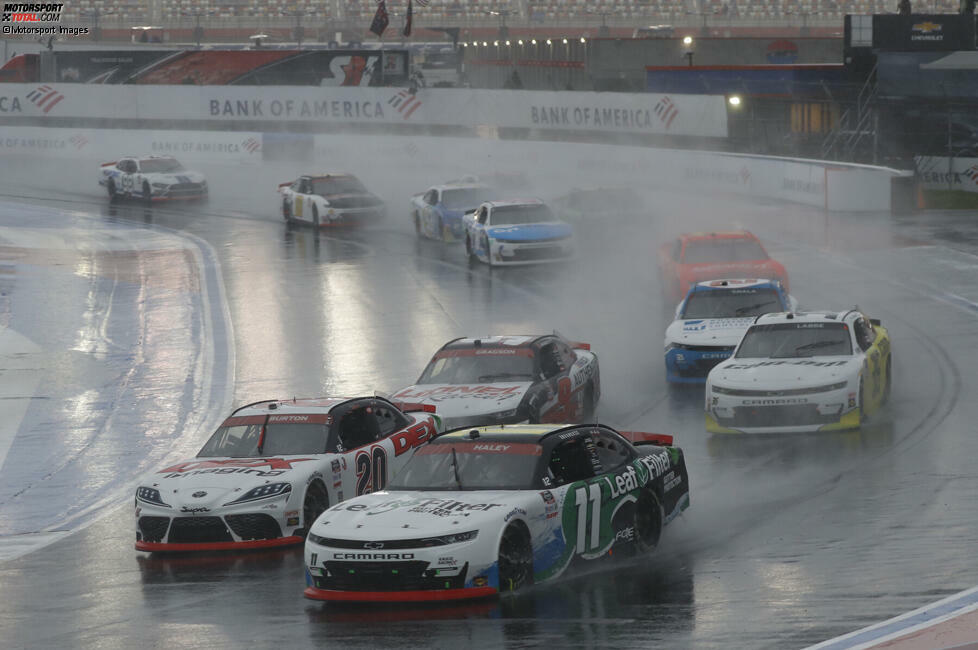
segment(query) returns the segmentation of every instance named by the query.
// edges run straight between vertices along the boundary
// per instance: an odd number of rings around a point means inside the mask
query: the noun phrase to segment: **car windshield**
[[[480,349],[447,350],[435,356],[425,369],[418,381],[419,384],[462,384],[523,381],[533,380],[534,376],[534,362],[529,349],[519,348],[484,348]]]
[[[517,225],[556,221],[555,217],[549,208],[543,204],[533,204],[529,205],[510,205],[494,207],[491,214],[491,225]]]
[[[730,318],[756,316],[766,313],[782,311],[784,308],[776,291],[772,289],[735,289],[733,290],[718,290],[696,291],[689,296],[680,319]]]
[[[140,171],[144,173],[169,173],[183,171],[183,167],[177,160],[170,158],[163,158],[159,159],[148,159],[140,161]]]
[[[767,260],[768,256],[760,244],[755,240],[747,238],[719,238],[715,239],[691,240],[686,243],[683,259],[683,263],[689,264],[712,263],[719,263],[758,260]]]
[[[430,444],[420,448],[398,473],[387,488],[391,490],[520,490],[534,488],[533,479],[542,451],[541,446],[530,443],[513,443],[461,441],[457,443]]]
[[[345,194],[364,194],[369,192],[357,178],[349,176],[338,176],[336,177],[330,177],[313,179],[313,190],[312,194],[323,196]]]
[[[197,455],[199,457],[258,457],[303,454],[321,454],[327,451],[328,427],[323,424],[297,423],[269,423],[266,427],[264,439],[261,438],[262,423],[221,427],[215,432]]]
[[[844,323],[814,322],[755,325],[748,330],[735,355],[738,358],[792,358],[818,356],[851,356],[852,349],[848,327]]]
[[[447,189],[442,191],[441,201],[444,206],[449,209],[455,209],[476,208],[483,202],[491,198],[491,190],[488,188],[462,188],[458,189]]]

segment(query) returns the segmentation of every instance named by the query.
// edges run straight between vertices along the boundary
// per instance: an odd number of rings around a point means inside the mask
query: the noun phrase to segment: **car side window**
[[[678,262],[681,258],[682,244],[681,240],[678,239],[674,241],[672,246],[671,255],[673,260]]]
[[[373,407],[373,414],[377,421],[379,437],[383,438],[388,436],[402,428],[408,423],[405,417],[391,407],[379,402]]]
[[[592,433],[592,437],[594,441],[597,456],[600,462],[604,472],[611,472],[623,466],[632,458],[628,448],[620,438],[606,431],[599,429],[595,429]]]
[[[369,444],[378,440],[380,436],[379,424],[372,405],[368,402],[353,405],[340,419],[338,427],[338,437],[343,449],[347,451]]]
[[[120,166],[123,171],[127,173],[134,173],[137,171],[135,162],[131,160],[124,160]]]
[[[436,205],[438,201],[438,195],[437,190],[430,190],[424,198],[425,203],[429,205]]]
[[[483,206],[478,209],[477,217],[478,223],[484,225],[488,222],[488,207]]]
[[[552,451],[548,466],[548,477],[554,487],[591,478],[595,475],[595,470],[591,455],[585,442],[587,438],[581,437],[559,443]]]
[[[300,182],[300,193],[307,194],[311,193],[311,184],[309,179],[302,179]]]
[[[577,359],[577,357],[573,350],[566,344],[558,341],[555,344],[557,348],[558,354],[561,360],[561,371],[564,372],[568,370],[573,366]]]
[[[542,346],[539,352],[540,368],[545,380],[560,374],[562,365],[556,342],[549,342]]]
[[[875,340],[875,332],[866,322],[863,318],[858,318],[854,324],[854,329],[858,345],[864,351],[868,350],[871,347]]]

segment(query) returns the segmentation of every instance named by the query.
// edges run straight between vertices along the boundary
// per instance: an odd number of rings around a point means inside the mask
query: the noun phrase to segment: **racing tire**
[[[150,184],[148,182],[144,182],[142,188],[142,201],[147,205],[152,205],[152,193]]]
[[[858,390],[859,423],[860,428],[866,421],[867,417],[867,411],[865,403],[865,393],[863,380],[860,378]]]
[[[634,515],[635,544],[638,552],[644,553],[654,550],[658,544],[663,526],[663,518],[662,509],[658,498],[652,490],[646,489],[641,492],[635,504]]]
[[[474,265],[478,262],[478,258],[475,253],[472,247],[470,236],[467,233],[465,245],[467,258],[470,265]]]
[[[311,527],[316,520],[329,506],[329,498],[326,490],[321,482],[315,481],[308,486],[303,504],[303,526],[302,535],[306,536],[311,529]]]
[[[891,369],[892,365],[892,353],[886,362],[884,378],[884,386],[881,398],[881,405],[888,403],[891,395],[892,385]]]
[[[313,205],[312,210],[312,221],[314,228],[319,229],[320,225],[320,219],[317,205]]]
[[[422,237],[422,231],[421,226],[420,217],[417,211],[412,211],[412,216],[414,227],[415,232],[418,237]]]
[[[120,197],[117,193],[115,183],[113,179],[109,179],[107,186],[107,190],[108,196],[110,203],[114,203],[118,201]]]
[[[486,251],[487,263],[490,269],[494,268],[493,267],[493,261],[490,249],[489,248],[489,242],[487,234],[483,233],[481,237],[483,247]]]
[[[513,592],[523,587],[533,584],[533,555],[530,535],[526,525],[521,522],[516,522],[509,525],[503,533],[499,546],[498,557],[499,593]]]
[[[282,208],[282,216],[286,222],[291,223],[292,219],[291,207],[287,200],[283,199]]]
[[[449,241],[452,233],[450,228],[445,224],[443,219],[439,219],[439,231],[442,241]]]

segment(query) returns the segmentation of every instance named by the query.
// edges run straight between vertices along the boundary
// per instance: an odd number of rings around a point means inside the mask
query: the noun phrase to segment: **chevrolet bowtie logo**
[[[928,21],[928,22],[919,23],[912,25],[912,31],[924,33],[930,33],[942,30],[942,25]]]

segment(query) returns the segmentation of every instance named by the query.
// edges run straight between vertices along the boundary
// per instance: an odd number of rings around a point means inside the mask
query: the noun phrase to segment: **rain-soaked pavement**
[[[407,220],[407,196],[459,172],[430,166],[405,169],[352,168],[391,205],[387,223],[365,230],[316,234],[286,226],[278,215],[274,187],[300,168],[197,166],[211,176],[212,201],[204,207],[109,206],[94,182],[95,164],[0,158],[0,351],[22,361],[0,373],[0,396],[12,406],[1,429],[0,490],[0,646],[104,648],[281,646],[390,647],[538,646],[583,647],[802,647],[899,614],[978,583],[978,472],[978,378],[978,233],[973,214],[830,215],[800,207],[697,196],[650,188],[649,222],[584,232],[576,260],[558,267],[491,270],[467,265],[460,245],[417,240]],[[555,328],[590,345],[600,355],[603,389],[599,419],[612,425],[674,434],[687,455],[693,505],[667,529],[658,551],[648,558],[533,588],[520,596],[458,606],[337,608],[304,600],[300,550],[164,558],[133,551],[132,487],[140,473],[172,454],[192,453],[227,407],[263,398],[388,391],[413,382],[431,353],[447,339],[464,334],[545,332]],[[890,328],[896,372],[891,406],[860,432],[741,438],[709,437],[704,431],[700,391],[666,391],[661,354],[662,332],[672,310],[660,302],[654,251],[670,233],[749,226],[790,271],[792,292],[805,308],[858,306]],[[588,180],[552,173],[542,191],[553,194]],[[528,174],[546,174],[537,160]]]

